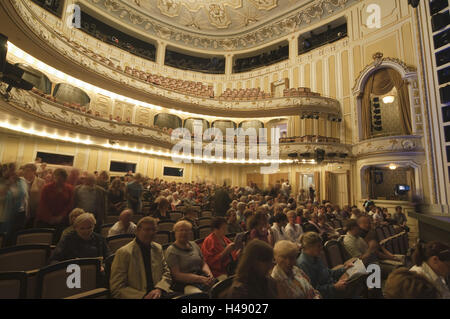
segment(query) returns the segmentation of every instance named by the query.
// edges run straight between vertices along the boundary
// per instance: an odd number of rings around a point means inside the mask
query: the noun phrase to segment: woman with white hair
[[[199,246],[193,241],[189,241],[190,235],[192,231],[192,224],[185,220],[176,222],[173,228],[175,235],[175,242],[166,249],[166,259],[175,283],[173,290],[187,294],[208,291],[213,284],[217,282],[212,273],[208,265],[204,260],[202,252]]]
[[[171,204],[173,212],[174,211],[175,211],[177,206],[180,206],[182,202],[181,201],[179,198],[179,193],[177,191],[172,194],[172,196],[173,200]]]
[[[110,251],[105,239],[100,235],[93,232],[96,222],[94,215],[90,213],[83,213],[76,218],[73,224],[75,231],[71,232],[61,239],[56,248],[49,262],[56,262],[78,258],[86,258],[103,257],[104,259],[110,255]]]
[[[321,297],[319,292],[313,288],[308,277],[300,268],[296,266],[296,260],[299,253],[299,247],[294,243],[287,240],[279,240],[274,247],[274,255],[276,264],[272,271],[271,275],[280,285],[286,293],[286,295],[293,299],[320,299]]]

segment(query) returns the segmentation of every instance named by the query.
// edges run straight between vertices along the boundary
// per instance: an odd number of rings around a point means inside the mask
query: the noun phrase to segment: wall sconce
[[[397,165],[392,163],[390,164],[389,165],[389,169],[394,170],[397,168]]]
[[[384,104],[389,104],[394,102],[395,98],[394,96],[390,95],[383,97],[383,99],[382,99]]]

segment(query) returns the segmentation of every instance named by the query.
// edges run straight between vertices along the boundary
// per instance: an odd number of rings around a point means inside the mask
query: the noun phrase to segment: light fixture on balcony
[[[397,165],[393,163],[392,163],[390,164],[389,165],[389,169],[394,170],[397,168]]]
[[[384,104],[389,104],[394,102],[395,98],[394,96],[390,95],[383,97],[383,99],[382,99]]]

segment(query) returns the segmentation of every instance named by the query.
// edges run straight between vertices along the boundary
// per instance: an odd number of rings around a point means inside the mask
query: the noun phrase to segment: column
[[[290,65],[295,64],[295,60],[298,55],[298,37],[297,35],[293,35],[289,40],[289,59],[291,63],[292,64]]]
[[[156,59],[156,63],[159,65],[163,66],[164,64],[166,48],[166,44],[167,43],[158,41],[157,52]]]
[[[233,55],[231,54],[227,54],[225,57],[225,73],[226,75],[230,75],[232,74],[233,60]]]

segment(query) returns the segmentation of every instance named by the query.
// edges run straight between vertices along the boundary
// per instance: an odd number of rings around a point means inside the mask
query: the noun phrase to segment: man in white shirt
[[[295,211],[290,210],[287,214],[288,220],[289,223],[286,225],[284,230],[286,239],[298,244],[300,244],[300,237],[302,233],[303,235],[303,230],[301,226],[297,224],[295,224],[295,220],[296,216]]]
[[[119,221],[114,224],[110,229],[108,233],[108,237],[124,234],[135,234],[136,228],[137,227],[131,220],[132,214],[133,216],[133,211],[130,209],[126,209],[121,212],[121,213],[119,217]]]

